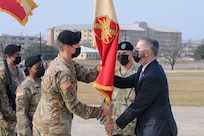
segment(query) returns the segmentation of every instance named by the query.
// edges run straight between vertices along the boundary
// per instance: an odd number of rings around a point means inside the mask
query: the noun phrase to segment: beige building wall
[[[176,45],[181,45],[182,43],[182,34],[180,32],[172,31],[167,32],[165,31],[158,30],[152,29],[148,29],[148,36],[152,38],[157,39],[159,42],[161,47],[165,46]]]
[[[139,38],[144,37],[147,35],[146,32],[147,31],[141,31],[137,30],[139,31],[131,30],[120,30],[120,33],[119,42],[127,41],[133,44],[134,46],[136,44],[139,39]]]
[[[92,43],[93,41],[93,34],[94,36],[93,30],[82,30],[81,33],[82,33],[81,42],[84,43]],[[79,29],[78,31],[80,31]]]
[[[70,26],[69,24],[66,28],[66,26],[64,27],[60,26],[51,28],[47,30],[47,44],[50,45],[54,45],[56,41],[57,37],[61,31],[62,32],[64,30],[79,31],[81,31],[81,39],[80,43],[84,43],[85,44],[90,43],[88,44],[93,43],[93,41],[94,37],[93,39],[94,34],[92,28],[88,25],[89,26],[85,25],[86,28],[83,27],[83,25],[77,25],[78,26],[80,27],[76,27],[76,25],[72,25]]]
[[[135,46],[139,38],[143,37],[147,37],[154,38],[158,40],[161,46],[163,46],[172,44],[176,44],[180,45],[182,41],[182,33],[178,31],[169,28],[158,26],[157,27],[147,26],[149,25],[145,22],[134,22],[136,23],[125,25],[120,25],[120,29],[119,42],[125,41],[129,41],[130,42]],[[47,44],[50,45],[54,45],[54,44],[59,33],[64,30],[81,31],[82,33],[82,37],[80,43],[85,44],[93,44],[94,38],[93,25],[89,25],[85,24],[86,25],[80,24],[82,25],[62,25],[51,28],[47,30]]]

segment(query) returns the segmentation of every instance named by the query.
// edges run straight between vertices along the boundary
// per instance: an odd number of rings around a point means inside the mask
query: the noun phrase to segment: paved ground
[[[204,107],[187,107],[173,106],[172,108],[176,122],[177,122],[178,130],[179,131],[178,136],[204,136]],[[95,119],[84,120],[77,116],[74,116],[74,118],[72,128],[72,136],[107,136],[105,132],[104,126],[102,125]]]

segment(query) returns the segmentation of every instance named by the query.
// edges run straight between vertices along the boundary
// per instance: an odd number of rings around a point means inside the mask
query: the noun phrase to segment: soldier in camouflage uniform
[[[93,69],[87,69],[83,66],[73,61],[72,58],[77,57],[80,53],[80,47],[79,42],[81,38],[81,32],[74,32],[67,30],[63,30],[58,36],[57,41],[57,45],[59,52],[58,56],[52,61],[46,71],[41,84],[42,92],[41,97],[34,115],[33,122],[33,135],[36,136],[71,136],[71,128],[73,116],[73,113],[85,119],[94,118],[98,119],[103,115],[109,114],[108,110],[104,110],[109,106],[103,106],[106,108],[100,107],[92,107],[82,103],[77,99],[77,80],[89,83],[95,80],[98,74],[100,67],[99,65]]]
[[[37,56],[32,56],[27,58],[25,61],[25,69],[24,71],[26,76],[27,76],[25,80],[19,85],[16,91],[16,119],[17,117],[16,131],[18,136],[32,136],[32,121],[34,113],[37,107],[37,105],[40,99],[41,93],[41,78],[44,74],[45,70],[42,62],[41,55],[35,55]]]
[[[130,75],[131,75],[137,71],[137,67],[134,63],[133,65],[133,47],[131,43],[127,42],[122,42],[120,43],[119,43],[117,55],[118,56],[118,60],[120,63],[121,64],[119,68],[115,70],[115,75],[122,77],[126,77]],[[112,107],[111,118],[112,118],[114,122],[124,111],[134,100],[135,96],[135,89],[133,88],[127,88],[123,89],[117,88],[115,86],[112,96]],[[112,134],[112,136],[135,136],[135,129],[136,119],[135,119],[124,128],[123,130],[119,128],[115,130]]]
[[[4,52],[6,56],[7,54],[6,60],[9,70],[12,82],[11,86],[10,84],[9,86],[6,77],[5,70],[4,66],[1,67],[0,72],[0,136],[14,136],[16,135],[15,130],[16,119],[15,112],[15,108],[12,107],[12,103],[9,102],[9,98],[8,98],[6,86],[10,89],[11,94],[15,101],[15,95],[17,86],[24,80],[24,76],[23,73],[16,65],[20,63],[21,61],[21,53],[20,55],[21,46],[13,45],[15,44],[11,44],[6,46]]]

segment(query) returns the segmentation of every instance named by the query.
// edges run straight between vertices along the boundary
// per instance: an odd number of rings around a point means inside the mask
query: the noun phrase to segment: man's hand
[[[102,107],[103,113],[103,115],[110,115],[111,111],[111,107],[110,106],[103,103]]]
[[[107,134],[111,134],[114,130],[118,128],[117,124],[113,122],[112,122],[105,124],[105,129],[107,133]]]

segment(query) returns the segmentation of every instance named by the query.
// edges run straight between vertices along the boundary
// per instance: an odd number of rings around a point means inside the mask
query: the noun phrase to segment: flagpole
[[[116,55],[118,47],[118,41],[120,29],[119,26],[115,12],[114,6],[112,0],[95,0],[94,21],[94,29],[95,39],[94,43],[97,47],[100,57],[100,59],[102,63],[102,69],[101,69],[95,82],[92,86],[103,94],[105,98],[105,102],[104,103],[109,106],[111,106],[111,99],[112,93],[114,89],[113,83],[114,81],[114,76],[116,59]],[[111,118],[110,114],[106,116],[106,123],[110,123],[111,122]],[[111,136],[111,132],[110,135],[108,132],[108,136]]]
[[[111,118],[110,114],[108,115],[106,115],[106,123],[110,123]],[[111,102],[107,102],[109,101],[105,99],[105,103],[106,105],[111,106]],[[111,134],[109,133],[106,135],[111,136]]]

